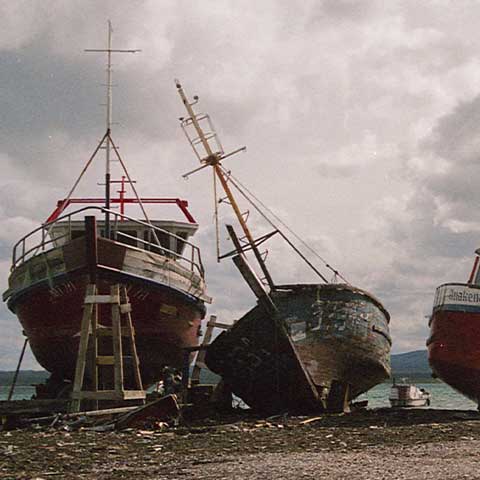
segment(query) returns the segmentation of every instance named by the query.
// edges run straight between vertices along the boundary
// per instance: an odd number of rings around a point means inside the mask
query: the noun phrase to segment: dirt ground
[[[132,429],[120,432],[98,432],[85,428],[70,432],[63,427],[31,427],[27,429],[0,432],[0,478],[13,479],[175,479],[386,479],[480,479],[480,416],[477,412],[426,409],[408,410],[381,409],[362,411],[343,415],[323,415],[316,417],[300,417],[280,416],[267,419],[237,414],[208,420],[186,420],[183,426],[158,428]]]

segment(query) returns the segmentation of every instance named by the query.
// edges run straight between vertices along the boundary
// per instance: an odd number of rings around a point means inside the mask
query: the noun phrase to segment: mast
[[[112,99],[112,75],[111,62],[112,32],[113,32],[110,20],[108,20],[107,56],[107,84],[106,82],[107,90],[107,97],[106,130],[110,136],[111,130]],[[105,147],[106,148],[105,169],[105,206],[106,210],[110,210],[110,182],[111,178],[110,167],[110,141],[107,140]],[[110,238],[110,214],[106,211],[105,218],[105,237]]]
[[[203,165],[189,173],[193,173],[210,165],[213,169],[214,173],[219,180],[228,199],[234,211],[240,225],[261,268],[267,282],[270,288],[274,290],[274,283],[256,244],[230,188],[226,177],[221,167],[221,161],[225,158],[246,149],[243,147],[225,155],[223,149],[214,132],[210,121],[208,115],[204,114],[196,114],[192,107],[198,102],[198,97],[194,96],[194,102],[189,102],[181,84],[176,79],[176,87],[189,116],[189,119],[182,119],[182,126],[187,126],[192,125],[199,137],[191,140],[185,132],[197,155]],[[211,128],[211,132],[205,133],[199,122],[203,120],[207,120]],[[208,140],[215,137],[219,149],[215,153],[212,149]],[[205,150],[206,156],[202,158],[194,146],[201,144]]]
[[[112,49],[112,36],[113,30],[110,20],[108,20],[107,49],[86,49],[85,52],[107,53],[106,76],[107,74],[106,89],[106,135],[104,147],[105,151],[105,208],[107,211],[105,214],[105,237],[110,238],[110,215],[108,210],[110,210],[111,198],[111,162],[110,158],[111,148],[111,137],[110,137],[112,122],[112,61],[111,63],[112,53],[134,53],[139,52],[142,50],[134,49],[129,50],[121,49]]]

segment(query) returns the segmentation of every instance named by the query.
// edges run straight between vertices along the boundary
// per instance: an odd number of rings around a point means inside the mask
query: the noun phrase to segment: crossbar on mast
[[[190,103],[179,81],[175,80],[176,87],[189,116],[187,119],[181,119],[185,134],[198,157],[203,165],[198,170],[208,165],[212,167],[223,188],[234,211],[238,221],[247,239],[251,246],[252,250],[270,288],[274,289],[275,285],[256,244],[230,188],[227,179],[222,170],[220,162],[225,158],[245,149],[244,147],[225,155],[222,147],[213,130],[207,134],[203,130],[200,124],[201,120],[206,119],[212,128],[212,125],[207,114],[196,114],[192,107],[198,102],[198,97],[194,96],[194,102]],[[193,125],[198,137],[192,141],[185,130],[186,125]],[[203,147],[207,156],[201,157],[195,147],[197,140]],[[213,151],[209,142],[212,137],[216,141],[218,148],[217,152]]]
[[[105,207],[107,211],[105,214],[105,235],[108,239],[110,236],[110,185],[111,181],[110,164],[110,155],[111,139],[110,135],[112,123],[112,74],[111,53],[134,53],[139,52],[142,50],[134,49],[112,49],[112,35],[113,31],[110,19],[108,22],[107,49],[85,49],[84,52],[107,53],[107,81],[106,85],[107,89],[107,98],[106,129],[108,138],[105,147],[106,154],[105,163]]]

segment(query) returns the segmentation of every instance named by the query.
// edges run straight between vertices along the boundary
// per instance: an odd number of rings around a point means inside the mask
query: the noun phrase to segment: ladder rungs
[[[84,302],[86,304],[119,304],[120,300],[118,295],[86,295]]]
[[[101,327],[97,329],[97,336],[112,336],[113,334],[113,329],[110,327]],[[130,337],[130,332],[128,327],[122,327],[121,330],[121,335],[124,337]],[[135,332],[133,326],[132,329],[131,335],[135,337]]]
[[[115,364],[115,360],[114,356],[108,356],[102,355],[104,356],[98,355],[96,361],[97,365],[113,365]]]
[[[131,304],[129,303],[125,303],[127,304],[121,304],[120,307],[120,311],[122,314],[129,313],[132,311]]]
[[[72,399],[77,400],[89,400],[87,399],[96,400],[128,400],[145,399],[146,395],[145,390],[128,390],[124,391],[106,390],[101,390],[99,391],[90,391],[72,392]]]

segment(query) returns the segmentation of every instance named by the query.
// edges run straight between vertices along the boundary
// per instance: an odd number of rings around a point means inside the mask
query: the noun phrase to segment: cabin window
[[[146,242],[150,242],[149,230],[144,230],[143,233],[143,240]],[[141,248],[145,250],[150,251],[150,245],[149,245],[146,243],[142,243],[141,246]]]
[[[135,230],[118,230],[116,239],[120,242],[128,245],[135,246],[136,248],[138,241],[137,243],[136,237],[137,239],[137,231]],[[130,237],[135,237],[133,238]]]
[[[178,232],[177,235],[184,240],[177,239],[177,247],[176,251],[180,256],[183,252],[185,245],[185,241],[187,238],[187,233],[185,232]]]
[[[164,254],[163,248],[156,246],[157,242],[154,233],[150,230],[145,230],[143,236],[144,240],[152,245],[145,244],[141,247],[147,250],[159,254]],[[161,237],[166,235],[156,231],[156,235],[162,247],[166,245],[168,249],[168,244],[165,243],[165,238]]]

